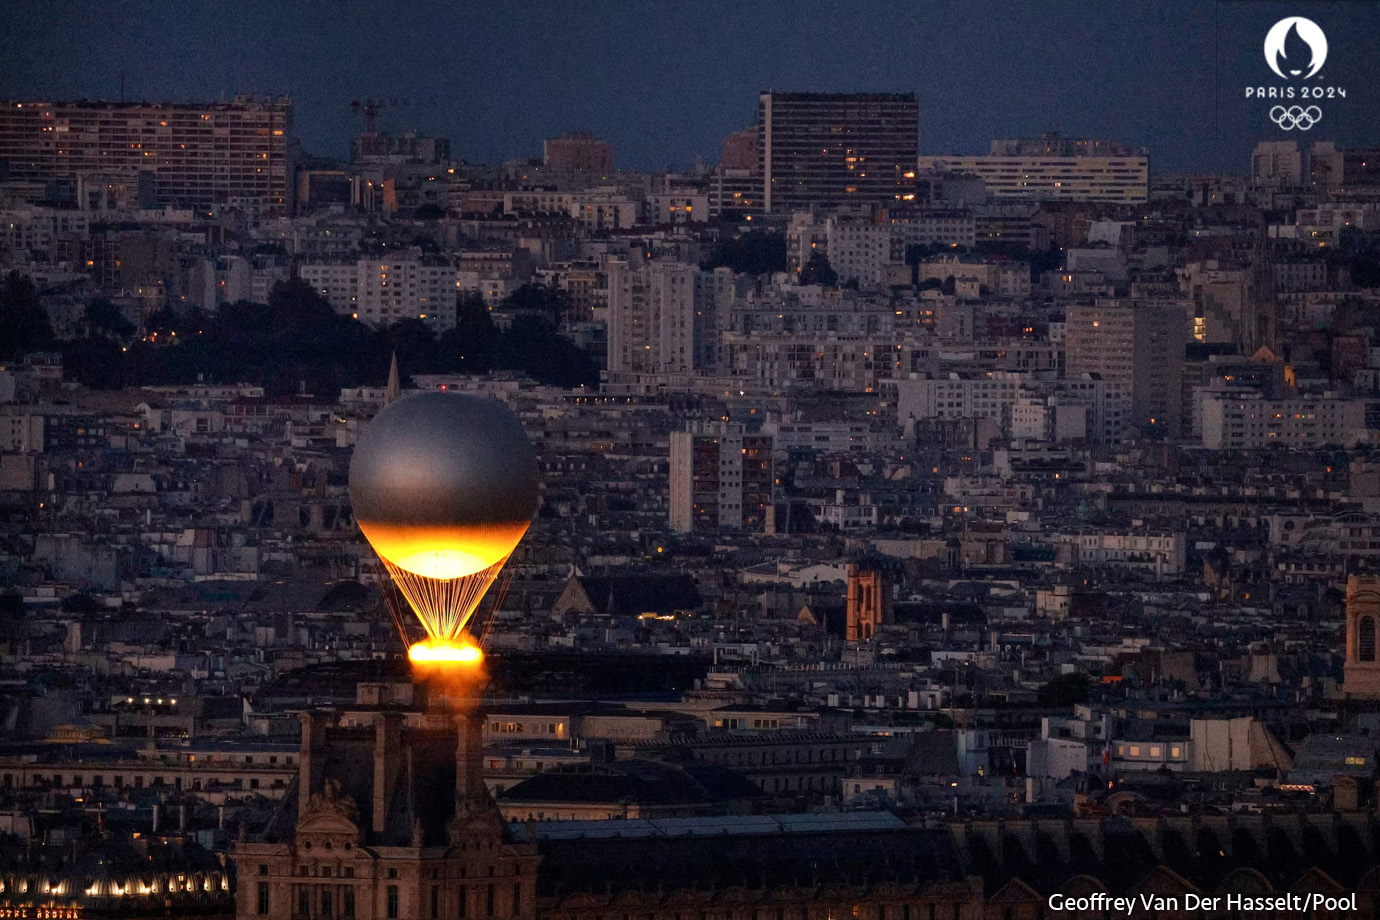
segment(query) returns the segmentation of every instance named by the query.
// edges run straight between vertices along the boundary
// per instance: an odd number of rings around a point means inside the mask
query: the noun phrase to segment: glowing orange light
[[[409,658],[415,664],[442,665],[478,665],[484,658],[482,650],[476,645],[451,643],[438,641],[424,641],[412,645],[409,650]]]
[[[530,525],[528,521],[475,524],[449,527],[439,526],[400,525],[360,519],[359,523],[364,535],[382,558],[413,574],[436,579],[453,579],[475,574],[505,559],[514,549]]]

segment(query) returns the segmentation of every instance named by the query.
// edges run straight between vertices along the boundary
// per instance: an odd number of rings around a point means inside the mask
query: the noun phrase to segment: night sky
[[[1059,130],[1148,146],[1155,171],[1245,171],[1256,140],[1301,137],[1350,145],[1380,145],[1380,2],[1150,0],[989,0],[828,3],[495,2],[196,2],[10,2],[0,4],[0,98],[119,98],[122,73],[126,99],[207,100],[244,92],[289,94],[295,101],[295,129],[309,152],[342,157],[362,122],[348,107],[352,98],[406,97],[435,103],[384,111],[379,126],[392,131],[415,128],[452,137],[454,155],[478,163],[540,153],[541,138],[570,129],[590,128],[612,141],[618,166],[650,169],[718,161],[721,136],[752,123],[759,90],[914,91],[921,101],[921,153],[985,152],[990,138]],[[1243,99],[1245,85],[1280,85],[1263,60],[1263,38],[1275,20],[1298,14],[1315,20],[1328,35],[1331,54],[1315,83],[1345,87],[1347,99],[1321,102],[1325,118],[1307,134],[1281,132],[1264,116],[1270,104]]]

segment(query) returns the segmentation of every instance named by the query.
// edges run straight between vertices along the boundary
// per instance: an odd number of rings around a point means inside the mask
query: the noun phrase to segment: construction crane
[[[354,100],[349,105],[356,114],[363,114],[365,121],[365,136],[371,137],[376,134],[377,120],[380,109],[387,108],[397,108],[427,106],[436,105],[435,98],[425,99],[393,98],[376,100],[372,99]]]

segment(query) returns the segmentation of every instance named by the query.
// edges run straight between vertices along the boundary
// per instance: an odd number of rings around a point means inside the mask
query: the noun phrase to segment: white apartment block
[[[721,422],[691,424],[689,430],[671,432],[669,436],[669,522],[672,529],[681,533],[738,530],[759,531],[768,525],[771,516],[774,488],[772,466],[773,440],[770,433],[749,433],[742,424]]]
[[[608,230],[632,228],[640,223],[642,204],[641,200],[631,198],[614,189],[598,188],[570,195],[569,215],[591,230]]]
[[[878,225],[831,217],[826,224],[827,253],[830,266],[836,273],[840,283],[856,282],[860,287],[866,288],[881,285],[887,281],[887,266],[904,262],[904,243],[890,225]]]
[[[964,259],[958,256],[944,256],[924,261],[919,265],[918,280],[922,282],[930,279],[943,281],[949,277],[957,279],[970,279],[996,296],[1029,297],[1032,289],[1030,266],[1026,262],[1012,261]]]
[[[1297,397],[1284,399],[1265,399],[1256,391],[1220,394],[1202,401],[1202,443],[1205,448],[1220,450],[1255,450],[1277,445],[1296,448],[1314,449],[1330,445],[1351,447],[1369,440],[1366,424],[1366,405],[1364,401],[1326,396]]]
[[[1183,533],[1123,533],[1097,532],[1051,537],[1056,542],[1068,542],[1076,546],[1078,562],[1085,565],[1113,563],[1126,567],[1133,567],[1160,576],[1170,576],[1184,573],[1187,564],[1186,537]]]
[[[733,271],[724,268],[707,273],[691,263],[659,261],[633,263],[613,261],[608,264],[608,371],[615,373],[686,373],[714,367],[719,358],[720,324],[737,289]]]
[[[1148,200],[1148,156],[1088,157],[964,155],[960,156],[919,156],[918,170],[970,174],[982,179],[989,195],[995,198],[1019,198],[1039,200],[1091,201],[1138,203]]]
[[[405,256],[376,259],[360,259],[353,263],[307,263],[299,267],[299,276],[324,296],[338,313],[350,315],[369,326],[382,327],[407,319],[420,319],[438,333],[454,327],[456,320],[456,300],[459,287],[456,268],[448,260],[429,260]]]
[[[952,246],[973,247],[976,241],[975,222],[972,213],[959,210],[935,210],[892,220],[893,231],[899,235],[903,245],[920,245],[939,244]]]
[[[31,206],[0,211],[0,249],[12,251],[51,249],[58,237],[65,236],[86,237],[90,232],[90,212]]]
[[[901,380],[898,384],[898,419],[903,422],[912,417],[917,420],[934,419],[985,418],[995,419],[1005,426],[1009,423],[1012,408],[1019,398],[1021,387],[1017,379],[1006,379],[994,374],[966,376],[951,372],[946,378]]]
[[[338,263],[332,262],[314,263],[310,262],[301,264],[298,269],[299,277],[325,298],[338,313],[347,314],[355,314],[358,292],[358,268],[355,262]]]
[[[721,370],[731,376],[746,379],[768,388],[792,388],[863,393],[875,392],[897,380],[912,363],[912,354],[920,346],[909,337],[884,334],[851,336],[831,334],[823,336],[805,333],[749,333],[723,332]]]
[[[989,418],[998,422],[1005,436],[1014,440],[1058,441],[1087,439],[1112,444],[1120,442],[1124,422],[1129,417],[1130,403],[1114,394],[1109,399],[1102,380],[1090,379],[1029,380],[1018,374],[998,372],[991,375],[963,375],[956,373],[933,379],[898,380],[898,422],[904,426],[908,420],[975,418]]]
[[[571,214],[571,194],[549,190],[528,190],[504,192],[503,209],[507,215],[525,214]]]

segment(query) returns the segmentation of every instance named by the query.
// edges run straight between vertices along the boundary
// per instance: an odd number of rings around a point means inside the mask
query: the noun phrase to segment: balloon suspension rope
[[[495,622],[497,613],[505,601],[515,573],[510,567],[503,570],[497,581],[496,587],[486,596],[491,602],[483,612],[476,608],[476,616],[483,616],[483,622],[477,628],[471,628],[471,634],[475,636],[479,645],[483,646],[492,630]],[[470,623],[475,624],[473,618]]]
[[[460,637],[487,590],[500,572],[508,557],[504,557],[493,565],[472,574],[450,579],[439,579],[415,574],[397,566],[386,559],[382,560],[393,581],[420,621],[429,639],[435,642],[460,645]],[[402,634],[405,642],[408,638],[405,629]]]

